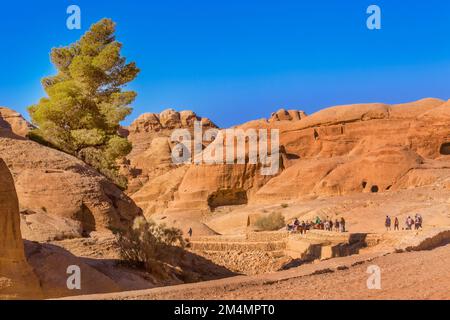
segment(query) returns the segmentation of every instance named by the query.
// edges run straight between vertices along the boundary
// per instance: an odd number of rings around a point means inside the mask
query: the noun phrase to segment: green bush
[[[282,214],[278,212],[277,212],[258,218],[254,225],[261,231],[273,231],[278,230],[284,227],[285,225],[285,220]]]

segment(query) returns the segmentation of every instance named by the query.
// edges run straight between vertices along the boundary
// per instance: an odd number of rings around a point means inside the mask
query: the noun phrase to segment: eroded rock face
[[[434,99],[424,99],[415,102],[396,105],[390,105],[378,103],[340,106],[328,108],[307,116],[304,112],[282,109],[272,115],[270,119],[255,120],[236,127],[240,129],[279,129],[282,158],[282,169],[278,175],[261,178],[253,165],[190,165],[183,173],[160,175],[167,183],[160,181],[153,187],[146,185],[137,195],[141,205],[154,208],[157,203],[159,208],[150,213],[163,212],[169,214],[198,211],[205,213],[221,205],[253,204],[316,197],[335,196],[361,192],[374,193],[392,191],[433,184],[449,178],[450,152],[450,102]],[[174,119],[178,117],[168,111],[164,119]],[[155,154],[154,150],[164,149],[148,147],[149,153]],[[161,185],[167,185],[170,192],[163,191]],[[165,205],[159,207],[162,198]],[[163,196],[157,197],[159,190]]]
[[[33,298],[40,298],[42,293],[40,289],[38,280],[26,260],[24,252],[24,247],[21,235],[20,228],[19,207],[13,179],[4,161],[0,157],[0,299]]]
[[[168,109],[159,114],[149,113],[143,114],[134,121],[128,128],[124,128],[124,135],[126,135],[133,146],[133,150],[127,157],[128,164],[124,165],[121,172],[128,177],[129,182],[128,189],[128,193],[132,194],[140,190],[147,182],[176,168],[172,161],[172,149],[174,144],[170,140],[173,130],[178,129],[187,129],[193,137],[194,122],[197,121],[201,122],[203,129],[208,130],[217,126],[208,119],[199,117],[192,111],[184,111],[178,112],[172,109]]]
[[[285,123],[280,128],[280,140],[288,155],[299,158],[291,162],[291,166],[260,189],[252,200],[258,202],[275,199],[280,200],[297,199],[307,195],[324,196],[341,195],[356,192],[381,192],[415,187],[434,183],[439,180],[431,170],[440,170],[442,179],[449,175],[447,168],[450,163],[445,146],[449,143],[450,103],[436,99],[425,99],[411,103],[396,105],[374,104],[339,106],[323,110],[296,122]]]
[[[86,235],[93,231],[109,230],[126,226],[137,216],[142,213],[132,200],[108,180],[83,162],[67,154],[41,145],[31,141],[0,137],[0,154],[13,174],[20,203],[21,210],[29,210],[29,215],[37,214],[54,216],[59,225],[67,218],[80,224],[78,228],[71,223],[67,229],[73,231],[80,230],[79,236]],[[33,240],[39,239],[45,234],[46,239],[59,238],[62,229],[57,227],[53,236],[48,225],[43,230],[40,226],[43,219],[35,219],[31,216],[26,218],[27,222],[27,234]],[[32,235],[33,232],[37,233],[37,238]],[[71,232],[70,237],[74,236]]]

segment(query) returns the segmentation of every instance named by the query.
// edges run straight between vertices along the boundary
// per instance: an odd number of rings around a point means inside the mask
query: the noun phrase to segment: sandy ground
[[[183,300],[222,299],[253,299],[257,300],[270,299],[280,300],[287,299],[400,299],[404,300],[413,299],[450,299],[450,244],[430,251],[422,251],[381,255],[367,254],[338,258],[302,266],[288,270],[269,274],[254,276],[240,276],[194,284],[189,284],[138,291],[75,297],[75,299],[177,299]],[[369,266],[377,265],[381,270],[381,289],[368,289],[367,281],[370,276],[367,272]]]

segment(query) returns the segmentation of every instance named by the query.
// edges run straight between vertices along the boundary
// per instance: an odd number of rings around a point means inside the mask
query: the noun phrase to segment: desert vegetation
[[[165,269],[165,264],[170,264],[180,259],[184,251],[182,249],[186,246],[186,242],[183,238],[182,231],[176,228],[169,228],[162,224],[157,224],[151,220],[147,220],[142,217],[136,218],[132,227],[127,230],[121,230],[117,232],[117,239],[121,258],[124,262],[133,266],[143,268],[147,271],[153,274],[158,274],[162,276],[166,275]]]
[[[284,227],[285,225],[285,220],[282,214],[278,212],[273,212],[268,215],[264,216],[261,217],[256,220],[255,225],[259,231],[273,231],[278,230]]]
[[[128,140],[118,134],[120,123],[132,110],[130,106],[137,94],[133,91],[123,91],[123,87],[137,76],[140,71],[134,62],[126,63],[126,59],[121,54],[122,44],[115,40],[115,23],[109,19],[103,19],[92,26],[88,32],[78,41],[66,47],[54,48],[51,52],[51,60],[57,71],[57,75],[46,77],[41,81],[47,95],[36,104],[29,107],[29,111],[32,121],[36,128],[29,133],[29,137],[38,142],[76,156],[95,168],[122,188],[126,188],[126,179],[118,173],[117,160],[128,154],[132,147]]]

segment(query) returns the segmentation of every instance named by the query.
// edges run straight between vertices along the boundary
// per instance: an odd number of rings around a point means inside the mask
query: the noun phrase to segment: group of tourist
[[[344,218],[338,219],[334,221],[328,217],[322,221],[320,217],[316,217],[315,221],[300,221],[296,217],[292,223],[288,224],[286,228],[288,232],[299,232],[301,235],[312,229],[321,230],[340,232],[346,232],[346,223]]]
[[[409,216],[407,217],[405,223],[405,227],[401,229],[403,230],[412,230],[414,226],[415,231],[416,230],[422,229],[423,219],[421,215],[420,214],[416,214],[414,218],[414,219]],[[392,220],[390,216],[386,216],[385,223],[386,230],[389,231],[391,230]],[[400,223],[398,217],[394,217],[394,230],[400,230]]]

